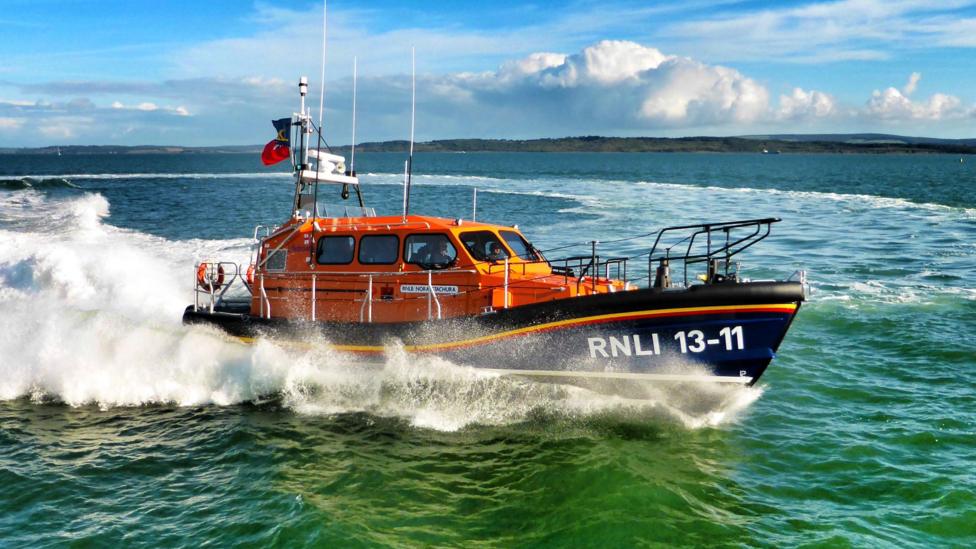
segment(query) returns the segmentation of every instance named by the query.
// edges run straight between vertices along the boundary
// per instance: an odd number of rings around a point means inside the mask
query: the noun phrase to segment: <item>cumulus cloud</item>
[[[808,118],[825,118],[837,114],[836,100],[831,95],[815,90],[805,90],[795,87],[790,95],[781,95],[779,99],[779,108],[777,112],[777,118],[785,120],[796,120]]]
[[[595,129],[643,129],[689,127],[753,121],[765,115],[768,104],[768,92],[762,85],[730,68],[705,64],[692,59],[665,54],[656,49],[633,42],[604,40],[573,54],[536,53],[519,60],[505,62],[496,72],[450,75],[442,78],[435,91],[447,102],[462,96],[480,107],[504,111],[517,104],[526,106],[525,111],[550,117],[565,118],[557,113],[574,113],[577,129],[586,121]]]
[[[974,111],[972,107],[967,108],[958,97],[941,93],[936,93],[924,101],[913,101],[909,96],[914,92],[921,77],[921,73],[913,72],[902,90],[890,86],[884,90],[875,90],[865,106],[865,116],[887,121],[927,120],[934,121],[965,118],[973,115]]]

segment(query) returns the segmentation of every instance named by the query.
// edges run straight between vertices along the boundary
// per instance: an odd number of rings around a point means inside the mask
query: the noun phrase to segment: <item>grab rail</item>
[[[772,223],[781,222],[780,218],[767,218],[743,220],[726,222],[697,224],[667,227],[660,230],[648,255],[648,273],[653,272],[655,260],[662,268],[669,269],[671,261],[682,261],[684,284],[688,286],[688,265],[705,262],[709,264],[706,282],[711,283],[730,277],[730,259],[769,236]],[[658,248],[666,234],[680,232],[685,235],[659,252]],[[713,249],[712,233],[724,233],[724,243]],[[732,232],[737,229],[748,229],[752,231],[747,234],[733,239]],[[705,235],[705,250],[696,249],[695,245],[701,235]],[[683,255],[672,255],[672,250],[687,242]],[[724,273],[718,276],[718,258],[724,259]]]

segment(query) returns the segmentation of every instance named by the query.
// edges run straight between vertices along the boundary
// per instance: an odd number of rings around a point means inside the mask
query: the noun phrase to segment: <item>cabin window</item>
[[[510,255],[496,235],[490,231],[472,231],[463,233],[459,235],[465,247],[477,261],[502,261]]]
[[[512,231],[500,231],[500,234],[516,256],[529,261],[541,261],[542,259],[534,247],[523,238],[519,233]]]
[[[404,251],[405,262],[418,265],[425,269],[447,268],[456,260],[457,252],[447,236],[443,234],[416,234],[408,236],[405,240]]]
[[[286,268],[287,251],[283,249],[280,249],[270,254],[265,264],[265,268],[269,271],[284,271]]]
[[[358,258],[360,264],[392,264],[397,261],[399,248],[399,238],[395,235],[372,235],[360,237],[359,253]]]
[[[352,236],[327,236],[319,238],[317,261],[320,264],[333,265],[340,265],[349,264],[353,261],[355,241]]]

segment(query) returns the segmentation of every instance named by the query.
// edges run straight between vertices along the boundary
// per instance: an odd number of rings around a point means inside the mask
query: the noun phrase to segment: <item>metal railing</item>
[[[203,261],[195,264],[193,281],[194,295],[193,307],[195,312],[205,307],[212,313],[223,300],[225,295],[238,278],[249,288],[240,273],[239,265],[232,262],[215,262]],[[201,284],[199,277],[200,268],[203,264],[207,265],[204,275],[205,283]],[[201,296],[205,297],[201,305]]]
[[[378,279],[409,276],[413,277],[426,275],[426,290],[415,297],[397,299],[403,301],[410,299],[425,299],[427,303],[427,320],[443,319],[443,307],[440,298],[445,294],[439,293],[434,283],[434,277],[449,274],[473,274],[479,271],[467,269],[443,269],[445,270],[404,271],[341,272],[318,273],[274,272],[274,278],[310,279],[311,288],[300,288],[310,292],[309,307],[309,319],[313,321],[318,319],[317,299],[319,279],[351,278],[366,279],[366,287],[362,290],[363,294],[361,301],[360,314],[360,322],[373,322],[374,282]],[[256,288],[252,288],[241,274],[241,269],[238,264],[230,262],[202,262],[208,264],[213,271],[215,281],[217,269],[224,268],[225,280],[218,286],[213,284],[206,288],[199,285],[195,274],[194,281],[194,312],[206,307],[212,313],[221,306],[225,295],[234,283],[239,280],[252,297],[256,294],[259,300],[259,316],[263,318],[271,318],[272,304],[265,285],[265,273],[256,274]],[[387,302],[395,300],[391,298],[381,297],[380,301]],[[468,293],[459,292],[451,297]]]
[[[731,258],[769,236],[772,223],[781,222],[781,218],[762,218],[727,222],[697,224],[667,227],[660,230],[648,255],[648,273],[654,272],[654,262],[669,270],[671,262],[682,262],[684,285],[688,286],[688,266],[699,263],[709,263],[705,283],[712,283],[735,277],[735,271],[730,270],[732,266]],[[714,240],[713,235],[721,237]],[[671,244],[665,246],[665,241]]]
[[[319,201],[317,205],[317,210],[319,217],[326,218],[340,218],[363,217],[376,217],[375,208],[356,205],[329,203]]]

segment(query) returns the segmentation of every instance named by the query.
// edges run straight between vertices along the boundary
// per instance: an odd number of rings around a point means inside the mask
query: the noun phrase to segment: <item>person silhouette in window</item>
[[[486,259],[488,261],[500,261],[504,260],[507,256],[503,251],[499,243],[497,242],[492,242],[490,245],[489,252]]]
[[[436,265],[445,265],[451,263],[454,258],[449,248],[449,242],[446,240],[440,240],[435,249],[430,252],[428,263]]]

